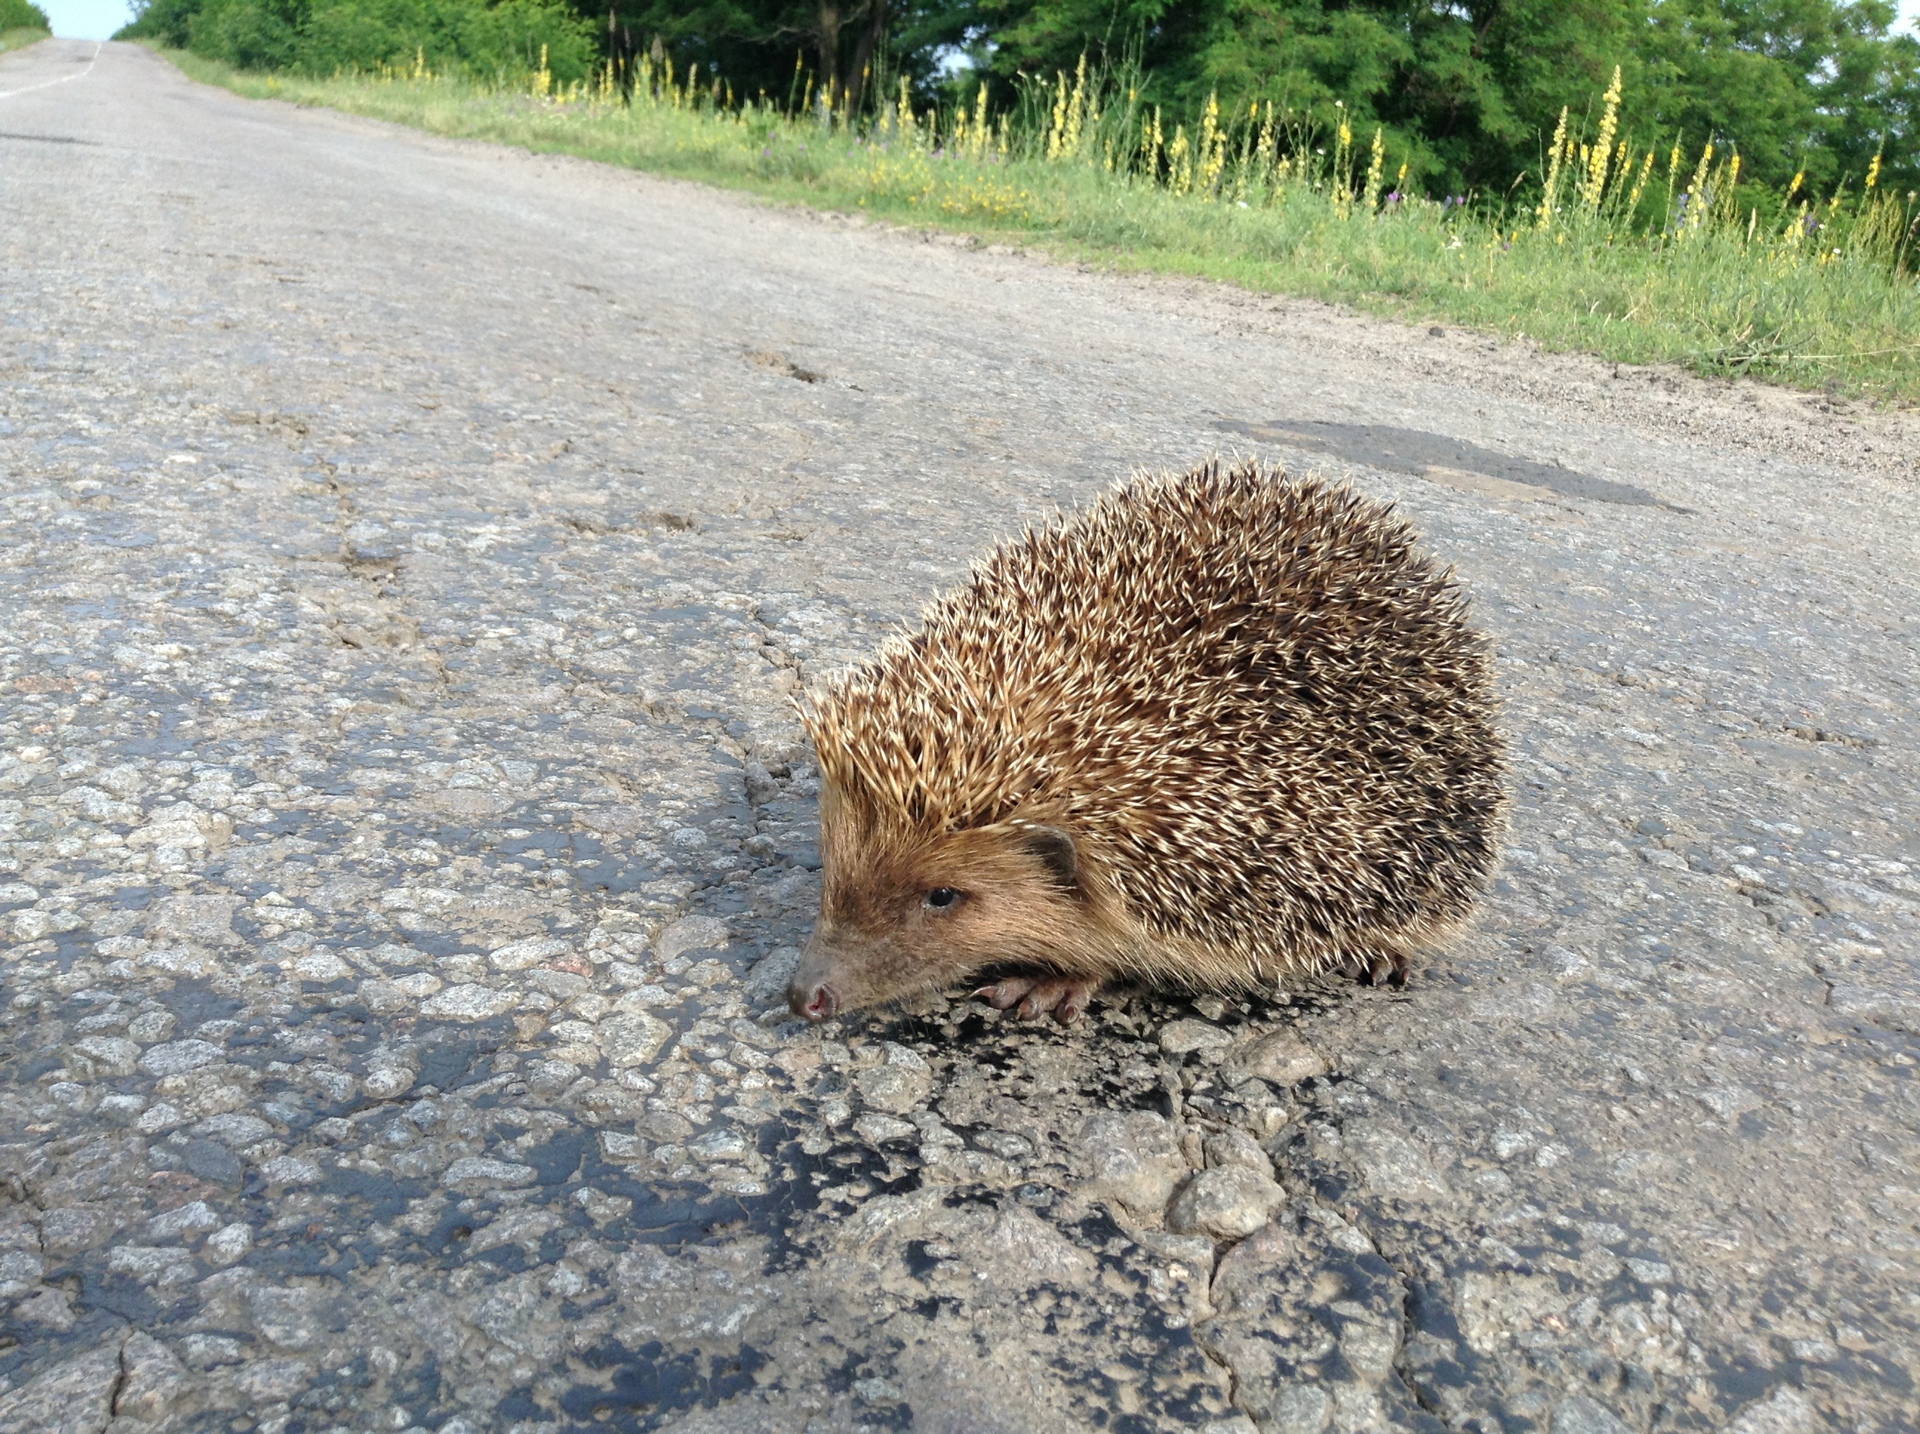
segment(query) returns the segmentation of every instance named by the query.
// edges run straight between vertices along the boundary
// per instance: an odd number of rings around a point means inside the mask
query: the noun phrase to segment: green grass
[[[1062,107],[1020,132],[953,137],[954,116],[941,117],[942,145],[908,110],[888,115],[863,139],[808,114],[794,120],[762,107],[726,110],[681,90],[630,105],[577,93],[565,102],[462,80],[244,74],[187,54],[167,52],[188,74],[244,95],[329,107],[433,131],[583,157],[750,192],[771,199],[965,233],[1127,270],[1195,275],[1259,291],[1313,296],[1408,321],[1449,323],[1633,363],[1673,362],[1706,374],[1742,374],[1903,404],[1920,400],[1920,285],[1910,267],[1913,203],[1903,195],[1864,205],[1815,206],[1767,225],[1736,201],[1723,167],[1698,188],[1728,198],[1696,229],[1638,222],[1668,179],[1663,169],[1637,204],[1625,195],[1635,167],[1626,154],[1617,184],[1584,201],[1585,164],[1571,145],[1553,216],[1542,222],[1534,205],[1502,215],[1414,200],[1375,206],[1384,187],[1377,165],[1365,183],[1349,136],[1340,136],[1341,169],[1310,153],[1257,166],[1252,129],[1235,138],[1207,121],[1192,140],[1152,146],[1154,180],[1125,172],[1141,119],[1129,112],[1130,129],[1089,108],[1086,128],[1062,129]],[[1106,169],[1100,135],[1121,134],[1119,174]],[[1808,236],[1806,213],[1827,226]]]
[[[51,31],[37,27],[21,27],[7,30],[0,30],[0,53],[21,49],[51,37]]]

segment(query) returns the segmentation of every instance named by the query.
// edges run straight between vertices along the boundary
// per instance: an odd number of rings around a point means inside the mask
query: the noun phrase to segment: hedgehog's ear
[[[1079,894],[1079,867],[1077,845],[1072,835],[1064,829],[1053,826],[1023,823],[1018,829],[1020,842],[1023,848],[1041,860],[1062,890],[1069,894]]]

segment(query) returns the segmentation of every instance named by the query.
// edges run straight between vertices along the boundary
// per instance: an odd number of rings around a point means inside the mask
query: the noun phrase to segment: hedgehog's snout
[[[830,1019],[843,1009],[843,995],[831,980],[835,970],[831,957],[817,934],[809,942],[792,976],[788,990],[788,1003],[792,1013],[813,1023]]]
[[[823,982],[801,982],[797,980],[789,988],[788,996],[790,1008],[794,1014],[812,1022],[830,1019],[838,1013],[840,1006],[839,998],[830,986]]]

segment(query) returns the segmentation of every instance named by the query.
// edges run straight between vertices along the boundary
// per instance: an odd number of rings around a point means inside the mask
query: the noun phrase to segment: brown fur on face
[[[884,816],[871,801],[841,791],[830,779],[823,787],[821,806],[823,885],[820,916],[793,979],[788,998],[796,1013],[818,1017],[952,986],[990,966],[1012,963],[1074,976],[1105,977],[1124,965],[1134,936],[1070,832],[1026,817],[965,830],[921,832]],[[944,906],[929,902],[935,893],[952,893]]]

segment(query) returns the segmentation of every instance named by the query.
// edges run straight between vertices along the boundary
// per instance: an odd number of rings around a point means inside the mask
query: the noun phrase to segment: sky
[[[125,0],[35,0],[49,17],[55,36],[65,38],[104,39],[133,18]]]
[[[55,35],[68,38],[103,39],[132,18],[125,0],[36,0],[50,17]],[[1920,33],[1920,0],[1901,0],[1900,8],[1903,27]]]

